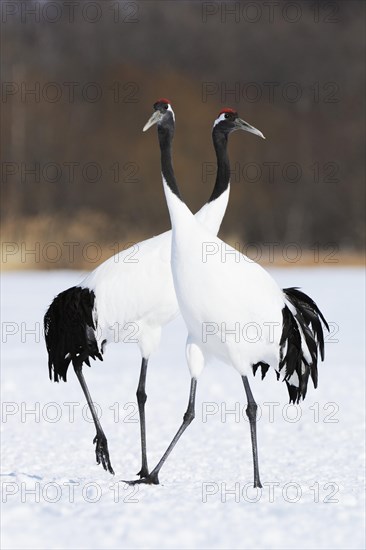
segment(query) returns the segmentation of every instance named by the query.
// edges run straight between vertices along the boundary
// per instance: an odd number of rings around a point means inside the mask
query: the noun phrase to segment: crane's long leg
[[[145,405],[147,397],[145,390],[146,376],[148,363],[148,359],[142,358],[142,361],[138,386],[136,394],[137,398],[139,413],[140,424],[141,446],[142,463],[141,470],[136,474],[141,477],[145,477],[149,475],[147,459],[146,440],[146,433],[145,410]]]
[[[108,450],[107,439],[105,435],[99,420],[90,394],[82,371],[82,366],[78,367],[74,367],[75,372],[79,381],[87,401],[92,415],[96,430],[96,435],[92,442],[96,444],[96,458],[97,464],[102,463],[103,468],[107,471],[108,470],[111,474],[115,474],[111,464]]]
[[[257,438],[256,427],[256,421],[257,405],[253,397],[250,386],[248,380],[247,376],[242,376],[243,381],[248,403],[246,413],[249,419],[250,425],[251,438],[252,446],[253,462],[254,470],[254,487],[258,487],[261,488],[262,486],[259,475],[258,458]]]
[[[164,454],[158,463],[149,475],[139,480],[125,482],[132,485],[141,483],[148,484],[159,484],[158,475],[163,465],[170,454],[183,433],[195,417],[195,401],[197,382],[197,378],[192,378],[191,381],[189,399],[187,410],[183,418],[183,422]]]

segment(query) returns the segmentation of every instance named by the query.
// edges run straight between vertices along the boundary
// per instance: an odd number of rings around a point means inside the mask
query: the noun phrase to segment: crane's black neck
[[[161,166],[163,177],[171,191],[179,198],[181,198],[177,182],[174,173],[172,162],[172,143],[174,132],[174,127],[169,125],[164,126],[160,125],[158,128],[158,134],[159,142],[161,153]]]
[[[217,171],[215,185],[208,202],[212,202],[223,194],[228,188],[230,181],[230,165],[227,151],[228,139],[228,134],[221,132],[215,127],[213,130],[212,137],[217,159]]]

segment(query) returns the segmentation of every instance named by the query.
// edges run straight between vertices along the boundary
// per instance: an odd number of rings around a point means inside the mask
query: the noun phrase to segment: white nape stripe
[[[225,120],[225,114],[227,113],[221,113],[219,117],[214,121],[213,127],[214,127],[219,123]]]
[[[175,121],[175,114],[170,104],[168,104],[168,106],[167,110],[171,112],[173,117],[174,123]]]

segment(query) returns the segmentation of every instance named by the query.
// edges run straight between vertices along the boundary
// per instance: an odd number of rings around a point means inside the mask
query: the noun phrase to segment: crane
[[[180,309],[188,330],[186,349],[187,362],[191,377],[188,405],[181,425],[161,459],[148,476],[127,483],[159,484],[159,472],[179,439],[194,418],[197,381],[209,357],[215,357],[237,369],[242,379],[247,400],[246,413],[249,419],[254,473],[254,487],[262,487],[259,472],[256,421],[257,406],[250,387],[248,375],[261,367],[262,379],[270,367],[286,382],[289,394],[290,402],[297,403],[306,396],[309,375],[316,388],[318,377],[317,373],[318,353],[324,360],[324,340],[322,323],[329,330],[326,320],[313,300],[297,288],[281,289],[265,269],[216,237],[198,222],[181,198],[171,162],[171,154],[173,135],[172,114],[167,111],[151,118],[145,129],[156,122],[161,153],[161,168],[164,191],[172,226],[172,243],[171,264],[174,284]],[[217,144],[218,164],[228,179],[230,171],[227,147],[229,134],[240,122],[238,115],[233,109],[225,109],[215,121],[213,134]],[[207,244],[221,253],[211,254],[203,261],[202,252]]]

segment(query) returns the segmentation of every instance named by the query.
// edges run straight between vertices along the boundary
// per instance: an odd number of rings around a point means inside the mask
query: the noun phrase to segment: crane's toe
[[[137,475],[141,478],[147,478],[149,476],[149,472],[147,468],[143,467],[142,467],[140,471],[135,475]]]
[[[149,474],[146,476],[141,478],[141,479],[134,480],[128,481],[130,480],[120,480],[129,485],[143,484],[154,485],[158,485],[159,483],[158,475],[156,474]]]
[[[97,434],[93,440],[93,443],[96,444],[95,452],[96,454],[96,461],[98,465],[102,463],[104,470],[109,471],[113,476],[115,473],[110,461],[109,454],[107,440],[105,436],[101,434]]]

